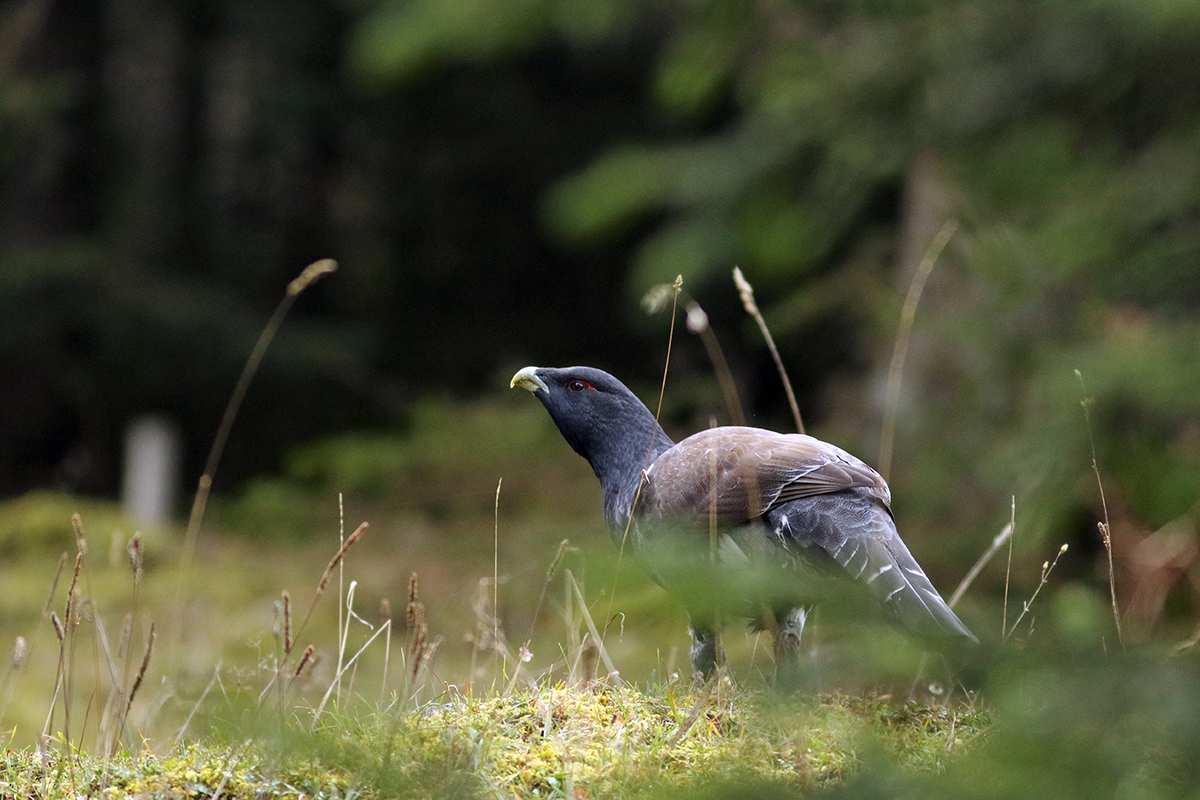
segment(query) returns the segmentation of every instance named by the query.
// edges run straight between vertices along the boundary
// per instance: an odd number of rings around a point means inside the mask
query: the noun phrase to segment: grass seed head
[[[79,513],[74,513],[71,518],[72,524],[76,537],[77,545],[77,549],[80,555],[87,554],[87,542],[81,516]]]
[[[298,678],[312,660],[314,652],[314,645],[309,644],[304,651],[293,674],[293,678]]]
[[[133,537],[128,541],[127,550],[129,560],[135,583],[140,584],[143,572],[143,550],[141,537],[141,533],[135,533]]]
[[[321,259],[307,266],[297,278],[290,282],[286,290],[288,295],[296,295],[303,291],[310,285],[321,278],[336,271],[339,263],[332,259]]]
[[[291,600],[290,595],[285,589],[282,593],[283,638],[284,654],[290,654],[293,645],[291,625]]]

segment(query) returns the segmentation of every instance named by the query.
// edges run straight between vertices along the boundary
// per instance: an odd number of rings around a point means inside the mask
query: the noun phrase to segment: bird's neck
[[[606,437],[589,451],[587,458],[600,482],[604,493],[604,509],[607,522],[615,528],[624,528],[640,484],[642,473],[664,452],[674,444],[647,408],[644,416],[639,415],[635,420],[626,420],[618,436]]]

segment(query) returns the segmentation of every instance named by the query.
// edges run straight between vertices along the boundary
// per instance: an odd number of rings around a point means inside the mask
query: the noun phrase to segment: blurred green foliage
[[[1059,576],[1102,590],[1108,567],[1095,523],[1110,522],[1121,604],[1150,630],[1166,610],[1184,628],[1196,615],[1200,450],[1196,313],[1200,301],[1200,7],[1181,0],[775,0],[385,0],[357,3],[225,1],[209,4],[16,4],[5,11],[0,100],[0,492],[51,486],[115,493],[121,427],[133,413],[163,410],[185,421],[190,476],[198,473],[221,410],[262,321],[304,262],[333,255],[344,270],[305,295],[274,346],[234,428],[217,490],[260,474],[224,511],[262,533],[304,526],[313,498],[345,490],[438,513],[491,507],[497,478],[533,486],[561,467],[534,454],[562,447],[535,405],[522,422],[456,401],[503,390],[499,376],[524,363],[597,362],[646,387],[664,360],[665,321],[637,319],[636,302],[649,287],[683,274],[687,291],[706,307],[754,422],[782,428],[788,419],[773,369],[727,278],[735,264],[752,280],[814,431],[874,461],[886,402],[887,370],[910,277],[945,220],[959,223],[921,295],[897,403],[899,423],[891,476],[901,531],[941,586],[960,576],[1015,509],[1018,566],[1012,584],[1029,590],[1043,558],[1070,541]],[[698,343],[678,336],[667,386],[670,428],[689,431],[726,416]],[[999,595],[1006,577],[993,565],[975,591]]]
[[[298,447],[288,456],[282,475],[251,480],[237,496],[222,505],[221,522],[236,531],[287,539],[328,532],[329,509],[336,508],[336,498],[342,494],[354,505],[368,505],[378,516],[409,513],[432,519],[486,520],[495,516],[498,502],[505,519],[534,517],[550,524],[599,516],[599,490],[587,483],[585,491],[578,491],[581,477],[591,480],[587,464],[563,446],[557,430],[547,423],[541,405],[527,402],[468,402],[429,398],[412,405],[404,432],[359,432],[332,437]]]
[[[479,394],[502,362],[504,370],[533,351],[557,359],[578,347],[621,351],[631,341],[604,321],[620,315],[620,297],[600,291],[619,282],[622,261],[607,247],[582,256],[557,249],[537,227],[535,209],[542,186],[581,163],[607,138],[647,126],[646,119],[624,113],[644,59],[602,58],[599,64],[560,50],[519,65],[476,64],[429,84],[397,92],[367,92],[342,68],[344,43],[362,8],[328,0],[228,0],[199,4],[62,4],[20,0],[0,11],[0,496],[46,486],[113,496],[120,485],[121,436],[129,418],[148,411],[172,416],[184,431],[189,489],[194,486],[229,395],[257,334],[289,283],[308,262],[330,256],[343,264],[338,276],[305,292],[277,338],[245,403],[222,463],[217,492],[279,467],[285,451],[298,442],[396,422],[410,399],[432,390]],[[563,308],[583,293],[592,296],[593,317],[582,328],[572,316],[536,313],[527,303]]]
[[[732,265],[746,271],[802,387],[811,374],[834,383],[805,400],[820,421],[820,432],[871,459],[883,403],[879,394],[910,275],[944,220],[960,224],[922,295],[901,394],[894,483],[898,519],[922,555],[966,564],[1007,520],[1014,500],[1018,547],[1049,553],[1064,539],[1076,548],[1066,567],[1089,580],[1105,572],[1096,521],[1109,517],[1121,583],[1134,595],[1159,579],[1188,607],[1197,607],[1194,510],[1200,497],[1200,451],[1196,312],[1200,305],[1200,86],[1193,63],[1200,48],[1200,5],[1185,3],[953,0],[946,2],[662,2],[630,0],[599,3],[601,24],[574,26],[572,0],[455,4],[452,25],[436,0],[383,1],[361,22],[350,61],[364,75],[403,82],[464,58],[509,59],[548,41],[592,49],[649,29],[657,33],[653,71],[643,91],[663,116],[699,126],[681,135],[652,135],[618,141],[545,195],[544,218],[552,230],[580,246],[636,233],[628,301],[681,273],[690,292],[718,309],[713,318],[734,331],[735,370],[771,385],[747,350],[749,324],[728,313]],[[1193,544],[1165,573],[1146,566],[1139,543],[1168,524]],[[1102,505],[1092,464],[1092,442],[1107,503]],[[488,38],[462,50],[464,35]]]
[[[86,545],[98,549],[102,560],[112,563],[123,563],[128,559],[126,547],[135,534],[140,538],[144,555],[150,560],[160,557],[170,538],[181,533],[173,525],[147,525],[127,515],[119,504],[48,491],[36,491],[0,503],[0,558],[13,563],[40,562],[48,555],[76,552],[78,536],[72,524],[72,516],[79,513]]]

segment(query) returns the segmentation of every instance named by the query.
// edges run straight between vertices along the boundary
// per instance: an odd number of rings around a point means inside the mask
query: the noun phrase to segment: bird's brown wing
[[[643,515],[668,519],[714,519],[719,526],[739,524],[763,515],[768,509],[793,500],[857,488],[868,490],[886,509],[890,504],[890,493],[881,476],[863,462],[839,448],[804,434],[780,434],[757,428],[730,426],[704,431],[687,438],[661,455],[649,469],[638,511]]]
[[[754,428],[715,428],[684,440],[658,458],[647,473],[641,516],[697,527],[711,521],[721,528],[735,528],[760,517],[772,534],[771,541],[808,564],[858,580],[879,600],[887,615],[906,628],[926,638],[976,640],[936,591],[897,533],[890,511],[890,493],[882,477],[862,461],[834,446],[808,436],[778,434]],[[751,536],[740,541],[749,549],[768,540]]]

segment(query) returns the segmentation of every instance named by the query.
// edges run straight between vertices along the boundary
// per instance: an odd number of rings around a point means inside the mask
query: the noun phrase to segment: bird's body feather
[[[738,525],[762,516],[765,512],[789,501],[854,489],[864,489],[877,498],[885,510],[890,507],[890,493],[882,477],[860,460],[833,445],[803,434],[782,434],[758,428],[724,426],[694,434],[662,453],[647,470],[645,513],[663,516],[716,516],[719,525]]]

